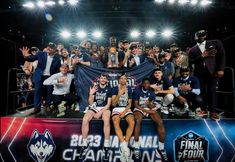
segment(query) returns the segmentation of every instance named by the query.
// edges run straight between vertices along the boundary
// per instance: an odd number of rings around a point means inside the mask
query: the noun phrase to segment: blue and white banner
[[[89,89],[93,82],[96,82],[99,76],[104,73],[108,75],[109,84],[112,88],[113,87],[117,86],[119,82],[119,77],[121,73],[125,73],[129,76],[127,84],[132,87],[136,87],[141,82],[144,77],[149,77],[156,66],[152,63],[147,61],[138,66],[132,68],[124,69],[114,69],[98,68],[94,68],[87,66],[82,65],[78,65],[75,70],[75,84],[77,92],[79,97],[79,101],[80,109],[83,110],[88,106],[88,97]]]
[[[102,120],[92,120],[90,124],[90,129],[88,137],[90,148],[86,155],[83,159],[79,159],[80,151],[82,144],[82,138],[81,131],[82,119],[64,119],[42,118],[30,118],[2,117],[0,123],[0,161],[5,162],[77,162],[81,161],[86,162],[100,162],[103,156],[102,152],[104,140],[103,129],[103,124]],[[199,162],[235,162],[235,119],[224,119],[217,122],[210,120],[175,120],[171,119],[169,120],[163,120],[166,129],[165,148],[168,154],[169,162],[186,162],[190,161]],[[156,151],[158,146],[158,135],[156,125],[152,120],[144,119],[142,123],[140,134],[140,140],[141,162],[162,162],[158,152]],[[110,139],[111,150],[110,151],[109,162],[120,162],[120,155],[119,151],[120,143],[112,126],[111,128]],[[121,124],[121,128],[126,131],[127,123],[122,119]],[[133,136],[130,141],[130,145],[133,145]]]

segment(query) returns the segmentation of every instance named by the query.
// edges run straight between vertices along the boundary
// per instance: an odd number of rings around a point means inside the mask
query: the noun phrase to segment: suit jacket
[[[44,69],[45,71],[47,60],[47,55],[49,55],[45,52],[40,51],[35,55],[33,55],[26,58],[26,60],[32,62],[36,60],[38,60],[38,64],[33,75],[33,81],[36,82],[41,81],[41,77],[43,74]],[[58,55],[55,54],[52,61],[50,69],[50,75],[54,74],[60,71],[59,70],[59,69],[61,65],[61,61]]]
[[[138,56],[140,61],[140,64],[144,62],[145,60],[145,58],[143,54]],[[130,67],[130,64],[129,66],[129,61],[135,57],[132,55],[131,54],[127,61],[127,67]],[[136,61],[131,67],[134,67],[137,66]]]
[[[208,50],[214,50],[215,56],[203,58],[202,55],[202,53],[198,45],[197,44],[190,49],[189,54],[189,63],[191,67],[194,63],[194,74],[199,77],[204,68],[207,68],[211,75],[214,76],[216,72],[224,69],[225,65],[225,51],[222,42],[219,40],[207,40],[205,45],[205,49]]]

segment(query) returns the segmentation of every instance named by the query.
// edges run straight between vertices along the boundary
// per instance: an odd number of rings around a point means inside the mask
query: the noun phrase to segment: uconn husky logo
[[[33,159],[36,162],[47,162],[53,155],[56,147],[54,143],[53,139],[49,131],[47,130],[42,134],[38,134],[40,133],[36,130],[35,129],[31,136],[30,140],[27,146],[29,154]]]

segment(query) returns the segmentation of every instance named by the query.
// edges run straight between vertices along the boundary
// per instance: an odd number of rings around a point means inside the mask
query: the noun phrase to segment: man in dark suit
[[[190,49],[189,54],[189,62],[191,66],[194,66],[194,75],[198,77],[200,81],[202,94],[209,107],[208,108],[210,112],[210,115],[211,119],[215,120],[219,120],[219,116],[217,115],[215,111],[217,104],[217,99],[216,88],[218,80],[218,78],[223,77],[224,73],[225,61],[225,51],[222,42],[219,40],[206,40],[207,34],[205,30],[200,30],[195,33],[195,41],[198,43]]]
[[[57,52],[56,47],[57,46],[53,43],[51,42],[47,45],[46,52],[39,51],[36,55],[31,55],[29,54],[29,50],[26,46],[19,50],[21,50],[24,57],[26,61],[32,62],[36,60],[38,60],[38,64],[33,75],[33,80],[35,88],[34,95],[34,109],[31,114],[35,114],[41,111],[41,101],[43,84],[44,80],[51,76],[51,75],[56,73],[60,71],[59,70],[61,63],[59,56],[55,53]],[[50,105],[53,87],[50,85],[51,86],[47,86],[49,85],[45,86],[46,90],[46,96],[45,101],[46,101],[45,105],[48,111]]]

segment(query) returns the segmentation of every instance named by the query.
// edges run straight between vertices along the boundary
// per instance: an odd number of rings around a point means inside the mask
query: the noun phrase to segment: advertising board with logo
[[[88,140],[90,147],[84,159],[79,159],[79,154],[82,142],[81,129],[82,120],[80,119],[26,118],[4,117],[1,120],[0,160],[4,162],[72,162],[85,161],[90,162],[101,161],[103,154],[103,144],[104,140],[103,131],[103,124],[101,120],[93,120],[90,124],[90,130]],[[234,162],[235,156],[235,120],[223,120],[216,122],[209,120],[164,120],[164,124],[166,129],[166,137],[165,146],[168,156],[170,162],[183,162],[187,161],[208,162],[214,162],[219,161]],[[143,162],[147,161],[160,162],[161,160],[159,153],[157,152],[158,144],[158,137],[156,128],[152,121],[144,119],[142,124],[142,128],[140,134],[141,161]],[[120,144],[112,126],[111,130],[110,145],[111,147],[109,159],[110,162],[120,162],[120,157],[119,148]],[[124,130],[126,126],[125,121],[121,121],[121,126]],[[130,145],[133,145],[133,137],[130,141]]]

